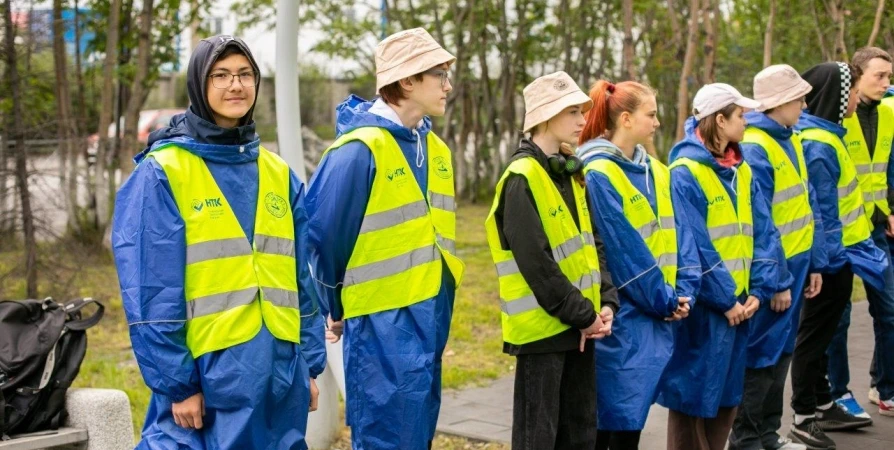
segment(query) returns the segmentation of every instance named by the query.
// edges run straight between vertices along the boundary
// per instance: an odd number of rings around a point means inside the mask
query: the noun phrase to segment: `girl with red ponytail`
[[[658,125],[656,99],[653,90],[632,80],[616,84],[600,79],[588,94],[593,103],[579,140],[578,156],[583,160],[588,194],[593,206],[592,217],[594,228],[603,236],[607,263],[619,295],[618,319],[612,334],[596,343],[597,413],[597,449],[636,449],[651,405],[656,401],[661,376],[672,355],[674,342],[672,322],[686,318],[689,312],[689,301],[697,291],[699,261],[695,246],[677,234],[670,196],[670,177],[667,167],[647,154],[644,145],[650,142]]]

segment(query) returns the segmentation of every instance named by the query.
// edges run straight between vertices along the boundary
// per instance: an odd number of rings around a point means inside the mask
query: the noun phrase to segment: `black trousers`
[[[515,382],[512,439],[512,449],[517,450],[593,450],[596,439],[596,401],[595,356],[594,347],[591,340],[583,353],[576,349],[564,352],[518,355]]]
[[[826,351],[831,342],[842,314],[851,297],[853,286],[853,271],[847,266],[836,274],[823,274],[823,286],[819,296],[805,300],[801,315],[801,319],[792,360],[792,383],[793,393],[791,405],[797,415],[813,415],[818,405],[832,402],[829,383],[827,379],[828,367],[828,359]]]
[[[639,446],[642,430],[618,431],[599,430],[597,434],[596,450],[637,450]]]
[[[772,449],[776,448],[779,437],[777,431],[781,426],[781,420],[783,412],[784,392],[784,387],[787,375],[792,359],[792,354],[782,354],[778,362],[774,365],[758,369],[746,369],[743,398],[738,410],[729,438],[729,450],[751,450]]]

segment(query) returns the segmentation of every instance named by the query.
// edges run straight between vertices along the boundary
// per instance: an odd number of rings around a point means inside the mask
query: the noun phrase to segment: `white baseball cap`
[[[737,89],[730,85],[723,83],[714,83],[703,86],[696,94],[693,101],[693,114],[698,121],[713,114],[732,104],[745,108],[757,109],[761,106],[760,102],[743,96]]]

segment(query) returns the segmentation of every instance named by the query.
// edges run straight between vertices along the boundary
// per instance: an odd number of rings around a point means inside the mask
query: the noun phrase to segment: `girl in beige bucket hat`
[[[338,340],[343,328],[346,395],[346,421],[351,428],[353,449],[430,449],[438,420],[441,396],[442,357],[449,334],[456,289],[461,282],[464,267],[456,255],[454,176],[451,151],[433,131],[430,116],[442,116],[451,87],[447,71],[454,58],[424,30],[419,28],[396,33],[383,40],[376,49],[377,89],[381,97],[369,102],[352,95],[337,107],[337,139],[327,151],[309,184],[306,200],[311,258],[315,263],[314,273],[331,316],[330,343]]]
[[[581,171],[581,162],[569,151],[560,148],[576,141],[584,125],[584,114],[593,104],[567,73],[558,72],[538,78],[524,89],[526,112],[523,130],[531,134],[522,139],[507,168],[497,185],[492,208],[485,222],[488,240],[500,280],[504,352],[517,357],[515,381],[512,444],[513,449],[530,450],[567,449],[592,449],[595,444],[595,355],[591,339],[600,338],[611,332],[611,324],[603,322],[598,305],[618,304],[610,280],[605,276],[600,283],[599,238],[592,229],[584,186],[573,179]]]

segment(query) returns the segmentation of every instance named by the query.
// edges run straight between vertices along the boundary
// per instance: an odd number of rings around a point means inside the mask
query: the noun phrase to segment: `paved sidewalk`
[[[438,427],[439,432],[488,441],[511,442],[513,375],[498,380],[488,387],[444,392]],[[838,445],[838,450],[894,450],[894,418],[879,416],[876,407],[866,400],[869,384],[868,369],[871,362],[874,340],[871,318],[868,313],[868,303],[864,301],[854,305],[849,336],[850,367],[852,380],[850,387],[863,407],[871,414],[875,422],[873,426],[856,432],[840,433],[829,433]],[[666,446],[666,432],[667,410],[655,404],[647,421],[640,447],[641,450],[664,450]],[[786,384],[786,411],[783,420],[783,433],[787,433],[793,415],[787,400],[791,398],[790,381]]]

